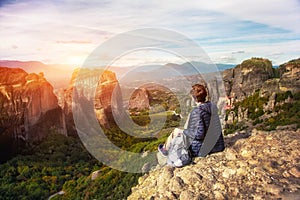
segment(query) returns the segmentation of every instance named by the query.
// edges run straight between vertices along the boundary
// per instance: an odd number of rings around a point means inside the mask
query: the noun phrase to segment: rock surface
[[[251,128],[254,114],[262,117],[260,117],[253,126],[260,123],[270,117],[275,117],[278,113],[275,108],[278,105],[285,103],[294,103],[290,96],[286,99],[282,100],[278,102],[280,98],[277,99],[278,94],[283,93],[295,94],[300,91],[300,59],[292,60],[282,65],[278,68],[273,68],[269,60],[260,58],[253,58],[245,61],[238,65],[234,68],[223,71],[223,78],[226,94],[228,94],[225,109],[232,109],[227,112],[227,116],[224,122],[225,125],[232,125],[240,122],[240,127],[242,123]],[[238,103],[243,101],[246,98],[252,95],[255,95],[255,91],[259,95],[253,100],[257,100],[259,96],[261,101],[265,101],[261,109],[257,102],[252,104],[257,108],[254,110],[249,109],[245,104],[249,104],[249,101],[238,105]],[[263,112],[263,116],[259,113]]]
[[[149,109],[150,106],[149,97],[148,91],[144,88],[137,88],[133,93],[129,101],[129,110],[144,110]]]
[[[19,140],[23,143],[31,143],[39,141],[48,135],[51,129],[66,135],[66,129],[63,116],[56,97],[53,92],[53,88],[45,78],[42,73],[38,74],[27,74],[24,70],[16,68],[10,68],[0,67],[0,71],[1,75],[0,80],[0,144],[1,159],[4,159],[18,148],[20,148]]]
[[[0,82],[1,118],[0,123],[1,127],[8,127],[13,126],[12,130],[15,137],[23,138],[23,140],[38,140],[43,137],[43,133],[31,133],[30,129],[39,123],[42,118],[46,116],[47,112],[57,109],[58,118],[61,118],[57,99],[53,92],[53,88],[44,77],[42,73],[38,74],[29,74],[20,69],[6,68],[1,67],[0,70],[1,75]],[[61,120],[60,128],[64,129],[62,119]],[[53,119],[47,119],[50,120],[56,121]]]
[[[256,90],[260,89],[260,96],[269,96],[274,93],[285,92],[289,90],[294,93],[300,91],[300,59],[293,60],[283,64],[277,69],[272,68],[272,64],[269,60],[260,58],[253,58],[245,61],[233,68],[223,71],[223,78],[226,94],[229,97],[233,98],[237,100],[241,100],[246,97],[253,94]],[[278,70],[277,74],[274,73]]]
[[[300,160],[299,156],[300,152],[300,128],[296,131],[274,131],[268,132],[258,131],[254,129],[250,134],[238,133],[230,136],[226,136],[226,148],[224,152],[212,154],[204,158],[197,158],[194,160],[195,164],[179,168],[172,168],[167,166],[161,167],[157,166],[156,169],[141,177],[137,186],[132,189],[132,193],[127,199],[140,199],[281,199],[298,199],[300,192]]]
[[[106,70],[101,74],[96,91],[95,98],[95,109],[96,115],[101,125],[102,125],[107,128],[111,127],[115,122],[114,115],[119,117],[122,116],[123,112],[123,105],[122,96],[118,80],[117,79],[115,73],[107,70]]]
[[[42,114],[58,106],[56,97],[53,93],[53,88],[46,80],[43,76],[43,74],[28,74],[24,71],[20,69],[0,68],[1,77],[0,80],[1,100],[2,104],[2,110],[1,108],[2,116],[6,113],[8,115],[21,112],[26,110],[26,116],[29,125],[35,124]]]
[[[281,78],[279,82],[279,88],[283,91],[285,91],[289,90],[293,92],[296,92],[300,91],[300,57],[299,59],[293,60],[288,62],[284,64],[279,67],[280,76]]]
[[[223,73],[223,79],[227,96],[238,98],[243,98],[254,93],[256,89],[261,88],[264,82],[274,76],[271,62],[267,59],[255,58],[251,58],[253,59],[246,60],[241,63],[234,68],[225,70]]]
[[[114,123],[113,108],[117,113],[115,114],[121,113],[123,108],[122,95],[120,89],[119,83],[116,77],[115,73],[107,70],[103,71],[102,70],[94,69],[94,70],[86,68],[87,69],[76,69],[73,73],[68,88],[59,90],[56,93],[58,97],[59,101],[59,105],[63,108],[66,119],[66,124],[68,128],[68,133],[74,134],[76,131],[72,111],[72,98],[81,98],[85,101],[94,103],[94,111],[99,122],[104,127],[108,128]],[[90,92],[85,87],[90,88],[94,87],[91,83],[98,82],[97,88],[96,88],[94,96],[90,96]],[[73,93],[75,84],[78,90],[75,96]],[[84,88],[82,91],[82,87]],[[86,93],[82,92],[85,91]]]

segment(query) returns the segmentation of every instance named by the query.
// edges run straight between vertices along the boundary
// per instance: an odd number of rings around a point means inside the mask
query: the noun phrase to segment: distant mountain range
[[[118,78],[120,82],[126,83],[131,82],[137,80],[149,80],[168,79],[180,76],[189,76],[199,74],[203,74],[223,71],[227,69],[237,66],[233,64],[209,64],[201,62],[190,62],[179,65],[179,64],[170,63],[163,65],[145,65],[141,66],[124,68],[118,67],[110,67],[109,70],[116,72]]]
[[[0,66],[4,67],[15,68],[20,68],[25,70],[26,72],[31,73],[38,73],[42,72],[47,80],[49,80],[49,81],[54,88],[60,88],[67,87],[71,78],[72,73],[73,71],[70,67],[70,66],[59,64],[48,65],[38,61],[24,61],[4,60],[0,60]]]
[[[163,65],[147,65],[131,67],[108,67],[108,69],[115,72],[118,78],[121,82],[126,83],[133,81],[140,80],[153,80],[173,78],[179,76],[189,76],[201,73],[207,73],[219,71],[235,67],[235,64],[209,64],[201,62],[189,62],[191,63],[178,64],[170,63]],[[22,61],[4,60],[0,60],[0,66],[4,67],[15,68],[20,68],[24,69],[27,73],[38,73],[42,72],[46,78],[52,84],[54,88],[64,88],[68,86],[71,76],[73,71],[70,66],[59,64],[48,65],[38,61]]]

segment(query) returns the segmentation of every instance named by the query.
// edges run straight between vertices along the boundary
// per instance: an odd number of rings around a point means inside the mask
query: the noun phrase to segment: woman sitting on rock
[[[192,110],[187,120],[184,130],[176,128],[174,130],[168,138],[165,144],[159,145],[158,149],[163,156],[168,156],[170,148],[172,142],[176,137],[183,136],[187,139],[189,147],[188,149],[193,157],[203,157],[210,153],[219,152],[224,150],[224,141],[221,128],[220,120],[218,114],[217,106],[209,101],[206,102],[207,92],[204,86],[199,84],[194,84],[190,93],[197,103],[197,107]]]

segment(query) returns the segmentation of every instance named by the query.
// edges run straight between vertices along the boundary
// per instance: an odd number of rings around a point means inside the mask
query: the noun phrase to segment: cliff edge
[[[161,167],[157,166],[156,169],[141,177],[137,186],[132,188],[132,193],[127,199],[214,199],[298,199],[300,194],[300,160],[299,156],[300,152],[300,129],[295,131],[289,130],[275,131],[267,132],[254,129],[248,133],[238,133],[231,135],[225,137],[226,145],[225,151],[220,153],[212,154],[204,158],[195,158],[194,164],[181,168],[174,168],[167,166]]]

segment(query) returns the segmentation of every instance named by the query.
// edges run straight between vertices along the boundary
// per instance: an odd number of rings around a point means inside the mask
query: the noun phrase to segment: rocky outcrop
[[[293,92],[297,92],[300,91],[300,58],[299,59],[293,60],[292,60],[282,65],[280,65],[279,69],[280,77],[279,86],[280,90],[284,91],[288,91],[289,90]]]
[[[260,89],[265,81],[269,79],[274,77],[274,74],[271,62],[269,60],[260,58],[251,58],[253,59],[246,60],[241,63],[234,68],[225,70],[223,73],[223,79],[225,87],[226,95],[230,97],[241,99],[250,95],[254,93],[256,89]]]
[[[107,70],[104,71],[95,69],[76,69],[73,73],[68,88],[62,89],[56,91],[59,101],[59,105],[63,108],[66,119],[66,125],[68,128],[68,134],[76,134],[76,130],[73,118],[72,109],[72,101],[75,96],[73,94],[75,83],[77,88],[77,94],[76,98],[82,98],[86,101],[94,101],[94,110],[97,118],[100,124],[104,127],[108,128],[115,123],[113,113],[113,108],[117,113],[115,114],[121,113],[123,110],[122,94],[121,93],[119,83],[116,77],[115,73]],[[82,93],[88,90],[80,88],[83,87],[92,87],[92,82],[98,82],[94,97],[90,96],[89,93]]]
[[[58,103],[61,108],[62,108],[66,126],[67,130],[67,135],[70,136],[75,136],[78,134],[77,133],[73,117],[72,109],[72,105],[73,91],[74,86],[79,69],[75,69],[72,74],[69,82],[68,87],[55,90],[55,93],[58,99]]]
[[[38,74],[27,74],[24,70],[16,68],[15,69],[11,68],[0,67],[0,71],[1,75],[0,80],[0,132],[0,139],[1,143],[8,140],[12,142],[16,140],[20,140],[31,143],[34,142],[39,141],[47,135],[50,129],[55,129],[63,134],[66,132],[64,124],[64,121],[61,110],[58,105],[57,99],[53,92],[53,88],[44,77],[42,73]]]
[[[278,93],[283,91],[280,90],[279,84],[280,78],[271,78],[273,79],[269,79],[264,82],[261,88],[258,89],[260,89],[259,94],[259,96],[263,97],[265,96],[269,96],[274,93]]]
[[[139,179],[139,183],[136,187],[132,188],[132,193],[127,199],[192,199],[298,199],[300,192],[300,167],[299,163],[300,143],[300,129],[296,131],[284,130],[268,132],[254,130],[248,134],[244,133],[239,133],[225,137],[226,147],[225,151],[220,153],[212,154],[204,158],[195,158],[194,164],[181,168],[172,168],[167,166],[159,167]]]
[[[226,94],[227,96],[235,99],[240,100],[248,96],[253,94],[256,90],[260,90],[260,96],[269,96],[273,93],[285,92],[289,90],[293,93],[300,92],[300,59],[292,60],[279,66],[279,68],[277,69],[272,68],[272,64],[269,60],[260,58],[253,58],[245,61],[238,65],[234,68],[225,70],[223,73],[223,78]]]
[[[58,103],[59,105],[62,109],[65,123],[68,137],[69,136],[76,136],[77,134],[76,128],[74,122],[72,110],[72,101],[73,87],[71,83],[68,88],[62,88],[55,91],[55,93],[58,99]]]
[[[280,65],[278,69],[273,69],[278,72],[278,77],[272,78],[265,81],[260,89],[260,96],[269,96],[273,93],[278,93],[283,92],[290,91],[293,93],[299,92],[300,90],[300,59],[296,59]]]
[[[273,112],[276,104],[276,95],[280,93],[288,92],[288,91],[294,94],[300,91],[300,59],[290,61],[281,65],[278,69],[272,68],[271,62],[269,60],[260,58],[252,58],[244,61],[239,65],[232,69],[225,70],[223,73],[223,80],[228,100],[225,109],[231,109],[231,111],[227,113],[227,117],[226,124],[232,124],[235,122],[241,122],[247,120],[249,113],[248,109],[240,106],[233,112],[237,102],[240,102],[249,96],[254,95],[256,91],[259,91],[258,95],[261,97],[268,98],[268,101],[263,105],[262,112]]]
[[[113,111],[116,111],[115,115],[121,116],[123,113],[123,103],[121,91],[118,80],[117,81],[115,73],[107,70],[105,70],[101,75],[98,84],[95,95],[95,110],[97,118],[101,125],[107,128],[108,128],[115,124],[115,120],[113,115]]]
[[[149,95],[147,89],[143,88],[137,88],[133,93],[129,101],[129,110],[148,110],[150,106],[149,97]]]
[[[276,94],[274,91],[271,96],[270,96],[268,101],[267,104],[266,103],[263,107],[263,111],[265,112],[269,111],[273,111],[274,107],[275,109],[276,99]]]
[[[175,111],[175,110],[179,108],[179,99],[176,95],[174,92],[173,92],[168,88],[159,84],[154,83],[150,83],[142,86],[136,89],[132,94],[129,100],[129,109],[133,114],[135,110],[136,111],[142,111],[151,109],[152,112],[161,112],[167,110]],[[191,99],[190,97],[187,98]]]

